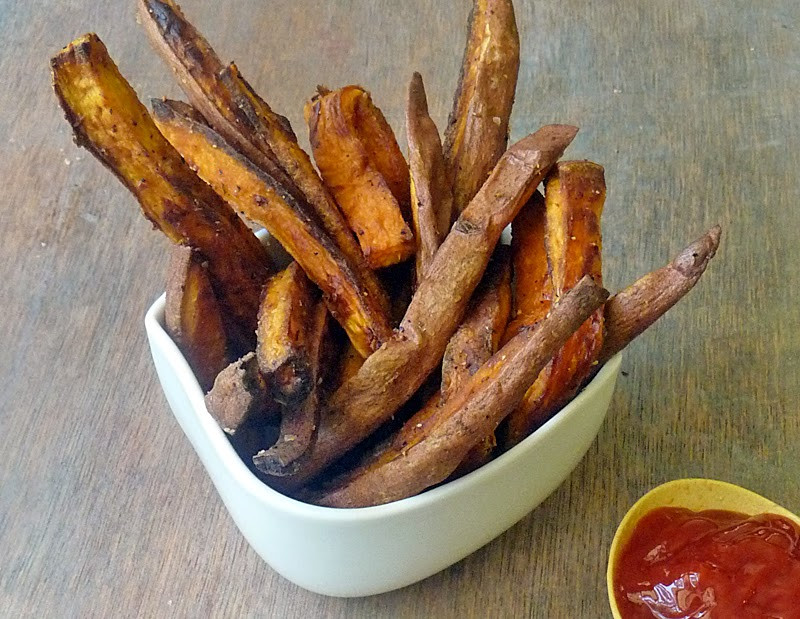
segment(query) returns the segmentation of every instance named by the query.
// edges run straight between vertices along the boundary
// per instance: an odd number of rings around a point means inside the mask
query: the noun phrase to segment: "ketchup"
[[[640,520],[614,568],[614,588],[618,609],[624,619],[740,619],[761,618],[800,619],[800,527],[782,516],[765,514],[750,517],[740,513],[717,510],[696,512],[683,508],[666,507],[653,510]]]

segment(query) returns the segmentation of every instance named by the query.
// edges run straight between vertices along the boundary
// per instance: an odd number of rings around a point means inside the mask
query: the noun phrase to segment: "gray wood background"
[[[672,0],[664,2],[549,0],[516,3],[524,53],[512,126],[515,139],[551,120],[583,127],[567,155],[603,163],[609,188],[604,221],[604,272],[612,291],[663,262],[714,222],[724,226],[723,247],[696,291],[629,349],[608,419],[585,459],[562,487],[518,525],[465,560],[415,586],[373,598],[346,601],[315,596],[285,581],[262,562],[240,536],[169,410],[152,367],[142,325],[143,312],[162,289],[167,243],[143,220],[134,201],[85,151],[76,149],[49,87],[48,57],[88,29],[100,33],[124,73],[143,97],[180,94],[136,24],[133,2],[4,1],[0,3],[0,232],[0,613],[6,616],[543,617],[598,617],[608,615],[604,577],[607,551],[617,523],[631,503],[654,484],[683,476],[704,476],[737,482],[800,512],[800,415],[799,190],[800,4],[791,0]],[[216,1],[184,0],[183,8],[226,60],[234,58],[253,85],[304,134],[301,105],[318,84],[363,83],[402,137],[405,84],[414,69],[424,74],[434,119],[443,127],[457,78],[469,5],[467,0]]]

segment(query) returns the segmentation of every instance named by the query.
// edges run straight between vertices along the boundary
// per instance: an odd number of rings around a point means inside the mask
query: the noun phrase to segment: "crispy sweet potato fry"
[[[168,268],[166,289],[165,320],[166,329],[186,357],[204,391],[209,391],[217,374],[229,364],[227,339],[222,313],[210,283],[206,268],[200,258],[190,247],[175,245],[172,250]]]
[[[95,34],[87,34],[70,44],[51,60],[54,90],[74,131],[76,143],[85,147],[118,177],[138,200],[145,216],[174,242],[191,246],[207,261],[211,284],[223,310],[229,337],[241,347],[253,346],[260,290],[271,269],[270,262],[263,247],[253,233],[210,187],[196,176],[159,132],[133,90],[120,74],[100,39]]]
[[[444,354],[442,365],[441,398],[446,401],[455,395],[463,385],[497,350],[509,318],[512,292],[510,279],[511,273],[509,247],[498,245],[482,282],[477,289],[464,320],[450,340]],[[476,469],[489,459],[496,444],[496,438],[493,431],[469,451],[454,473],[456,477]]]
[[[465,381],[477,371],[479,367],[495,353],[505,329],[510,312],[511,296],[509,251],[507,246],[498,246],[481,283],[476,290],[464,320],[450,339],[445,350],[442,365],[441,395],[445,401],[458,392]]]
[[[354,114],[353,123],[361,143],[366,152],[370,162],[385,181],[404,215],[409,216],[410,190],[408,166],[391,127],[380,109],[373,102],[370,93],[357,86],[343,88],[342,90],[353,89],[352,97]]]
[[[514,99],[520,60],[519,51],[520,47],[512,0],[475,0],[468,25],[468,35],[459,82],[445,135],[444,148],[445,157],[453,182],[454,211],[456,215],[464,209],[479,189],[506,148],[509,131],[509,120]]]
[[[279,438],[273,446],[256,454],[253,458],[254,465],[263,473],[279,476],[289,474],[295,470],[294,463],[311,445],[317,425],[320,395],[319,391],[326,362],[326,347],[330,345],[328,339],[330,335],[327,307],[319,301],[309,312],[309,319],[307,327],[307,347],[311,386],[304,400],[295,405],[284,408],[281,421]]]
[[[162,132],[206,182],[220,195],[240,210],[245,217],[265,227],[297,262],[313,282],[321,289],[332,315],[343,327],[359,352],[365,356],[390,337],[391,329],[388,316],[380,300],[366,291],[337,246],[319,225],[305,203],[296,200],[267,174],[231,147],[212,129],[180,113],[180,109],[171,102],[155,100],[152,104],[156,121]]]
[[[551,295],[558,299],[585,275],[593,277],[599,284],[602,280],[600,249],[601,245],[600,220],[605,198],[604,172],[602,166],[586,161],[558,162],[546,182],[545,207],[546,230],[545,241],[550,278],[542,286],[538,305],[534,295],[528,299],[532,312],[529,318],[523,314],[516,320],[527,319],[531,325],[541,318],[541,311],[547,308]],[[508,418],[503,431],[503,445],[507,448],[519,442],[570,398],[589,374],[602,346],[603,336],[603,312],[599,309],[584,323],[553,358],[528,391],[519,406]],[[526,282],[529,273],[521,271],[516,273],[518,286],[525,293],[527,286],[532,293],[541,282],[541,266],[529,272],[534,282]],[[516,229],[522,236],[529,235],[531,241],[540,238],[541,215],[529,214],[532,230]]]
[[[605,305],[604,309],[606,336],[599,357],[600,366],[622,349],[651,325],[692,289],[705,271],[709,262],[714,256],[719,245],[721,234],[721,227],[717,225],[711,228],[702,236],[678,253],[669,264],[644,276],[628,287],[612,296]]]
[[[552,282],[549,270],[545,243],[546,227],[545,204],[543,195],[537,191],[520,212],[511,224],[512,238],[511,242],[512,260],[514,275],[514,300],[511,319],[502,340],[508,341],[524,326],[533,324],[545,316],[552,304],[553,297]]]
[[[209,412],[217,421],[226,433],[233,435],[241,425],[254,420],[269,421],[278,411],[277,405],[270,396],[268,383],[260,372],[255,354],[250,352],[224,369],[217,375],[212,388],[204,398]]]
[[[387,301],[375,275],[368,269],[358,243],[338,207],[314,168],[308,155],[299,145],[287,119],[273,111],[268,104],[255,93],[233,63],[225,67],[211,46],[184,16],[173,0],[138,0],[140,18],[154,46],[176,75],[179,83],[191,102],[222,137],[254,163],[269,174],[298,200],[307,200],[328,234],[339,247],[367,291],[386,306]]]
[[[542,367],[583,321],[605,301],[608,293],[587,277],[561,298],[548,315],[534,327],[524,329],[493,356],[465,383],[456,395],[445,403],[441,424],[431,426],[430,431],[418,442],[387,463],[367,470],[342,486],[329,490],[311,501],[333,507],[360,507],[386,503],[414,495],[446,479],[476,444],[492,432],[503,418],[519,401]]]
[[[402,210],[408,203],[408,169],[391,130],[379,110],[374,106],[368,93],[356,86],[348,86],[334,92],[322,91],[306,104],[305,112],[313,154],[323,179],[341,208],[351,228],[355,233],[368,264],[373,268],[386,267],[403,261],[411,256],[415,249],[414,235],[403,217]]]
[[[429,115],[424,85],[420,73],[414,73],[409,86],[406,113],[406,121],[409,156],[411,210],[417,246],[416,255],[416,281],[421,280],[446,234],[449,230],[452,216],[452,190],[445,164],[438,130]]]
[[[264,287],[258,320],[256,355],[261,373],[270,377],[273,396],[280,403],[291,406],[305,399],[312,387],[312,380],[310,359],[311,317],[314,300],[314,290],[304,272],[296,262],[292,262],[289,266],[271,278]]]
[[[413,297],[405,316],[394,337],[366,360],[357,374],[333,393],[322,413],[316,443],[299,461],[298,471],[284,486],[300,484],[314,476],[376,429],[410,398],[440,361],[448,341],[460,323],[470,298],[481,278],[503,230],[529,198],[539,183],[577,133],[577,128],[565,125],[550,125],[519,141],[508,150],[480,191],[454,225]]]
[[[140,19],[154,47],[174,73],[178,82],[192,104],[213,127],[227,140],[289,190],[294,187],[288,176],[278,165],[271,151],[254,124],[255,115],[252,110],[240,108],[236,99],[240,93],[222,84],[220,76],[226,68],[210,45],[185,17],[176,3],[171,0],[139,0],[138,5]]]

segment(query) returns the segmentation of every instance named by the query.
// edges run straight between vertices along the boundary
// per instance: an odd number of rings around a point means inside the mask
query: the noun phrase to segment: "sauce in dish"
[[[614,569],[614,591],[620,615],[626,619],[734,619],[767,618],[800,619],[800,527],[786,518],[773,514],[750,516],[732,511],[712,510],[697,512],[685,508],[661,507],[646,514],[637,524]]]

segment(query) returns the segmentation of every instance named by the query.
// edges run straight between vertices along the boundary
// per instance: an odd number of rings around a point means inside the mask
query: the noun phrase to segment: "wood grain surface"
[[[287,582],[265,565],[239,534],[167,406],[151,363],[143,328],[143,312],[163,289],[167,242],[151,230],[122,186],[83,150],[76,149],[49,86],[48,58],[77,35],[94,29],[142,97],[181,94],[135,21],[134,1],[4,0],[0,3],[0,172],[2,183],[0,270],[0,615],[56,617],[169,616],[375,617],[607,617],[605,558],[617,523],[634,500],[660,481],[699,475],[736,482],[800,512],[800,292],[800,183],[800,123],[800,5],[794,0],[676,0],[669,2],[546,0],[516,2],[523,57],[511,133],[514,140],[548,122],[574,123],[583,128],[567,156],[597,160],[606,168],[608,195],[604,218],[604,277],[612,291],[657,266],[715,222],[725,228],[721,249],[697,289],[629,348],[607,421],[586,457],[563,485],[536,510],[499,538],[451,568],[403,590],[365,599],[343,600],[313,595]],[[301,106],[318,84],[360,83],[371,90],[399,136],[403,136],[404,93],[413,70],[424,74],[432,116],[442,129],[457,81],[469,4],[468,0],[358,0],[320,1],[184,0],[183,9],[226,60],[233,60],[275,110],[287,115],[306,143]]]

